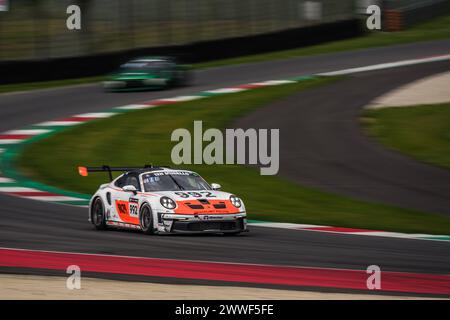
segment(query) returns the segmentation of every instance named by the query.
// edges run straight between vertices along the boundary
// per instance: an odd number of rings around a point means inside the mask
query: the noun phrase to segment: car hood
[[[232,194],[227,192],[212,190],[191,191],[189,190],[181,190],[177,191],[166,191],[152,192],[161,196],[166,196],[176,201],[194,200],[199,199],[207,199],[224,200],[228,200]]]

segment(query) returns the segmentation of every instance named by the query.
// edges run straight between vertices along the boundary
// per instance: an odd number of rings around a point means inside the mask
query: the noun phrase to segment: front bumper
[[[204,215],[188,216],[168,214],[158,214],[158,232],[165,233],[188,233],[192,234],[201,233],[236,233],[248,231],[247,228],[246,214],[239,213],[241,214],[225,215]]]

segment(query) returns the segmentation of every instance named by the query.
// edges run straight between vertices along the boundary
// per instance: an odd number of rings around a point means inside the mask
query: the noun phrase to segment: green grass
[[[364,113],[365,126],[370,135],[374,137],[387,146],[411,156],[423,162],[440,166],[450,169],[450,103],[436,105],[427,105],[408,107],[394,107],[375,110],[369,110]]]
[[[372,32],[360,37],[327,43],[315,46],[305,47],[289,50],[277,51],[261,54],[251,55],[228,59],[218,60],[203,63],[193,64],[193,69],[201,69],[229,65],[264,61],[314,55],[327,53],[338,52],[391,45],[415,42],[450,38],[450,14],[428,22],[420,24],[405,31],[388,33],[384,32]],[[0,93],[5,92],[20,91],[64,86],[85,83],[91,83],[100,81],[103,77],[90,77],[92,78],[71,79],[67,80],[4,85],[0,85]]]
[[[70,129],[27,146],[18,159],[18,168],[32,179],[69,190],[92,194],[100,183],[104,183],[107,178],[105,174],[93,174],[86,178],[78,176],[76,168],[80,165],[100,165],[105,164],[138,166],[147,163],[171,165],[170,152],[175,143],[170,142],[171,132],[177,128],[188,128],[192,130],[194,120],[203,120],[203,131],[209,127],[226,128],[232,120],[250,111],[299,91],[327,83],[330,79],[317,78],[299,83],[255,90],[153,109],[142,110],[88,123],[84,125]],[[188,165],[183,167],[197,171],[210,182],[220,183],[224,190],[235,193],[244,199],[251,219],[344,226],[411,232],[446,234],[450,228],[450,218],[438,215],[418,212],[385,205],[369,203],[327,193],[304,187],[275,176],[261,176],[258,169],[235,165]]]

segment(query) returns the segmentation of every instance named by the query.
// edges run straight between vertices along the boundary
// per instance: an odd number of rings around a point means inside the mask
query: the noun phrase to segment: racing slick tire
[[[106,221],[104,206],[102,201],[100,197],[97,197],[94,202],[93,206],[92,207],[91,220],[94,226],[97,230],[104,230],[107,228]]]
[[[139,220],[141,229],[144,234],[152,234],[154,233],[153,220],[153,216],[152,211],[149,205],[145,204],[140,208]]]

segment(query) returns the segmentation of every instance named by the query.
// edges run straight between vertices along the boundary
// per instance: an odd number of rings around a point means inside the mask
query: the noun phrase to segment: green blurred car
[[[127,91],[149,89],[160,89],[175,86],[187,85],[191,78],[191,73],[188,66],[184,65],[178,64],[174,58],[168,57],[144,57],[138,59],[132,60],[124,64],[105,81],[103,83],[103,88],[108,91]]]

